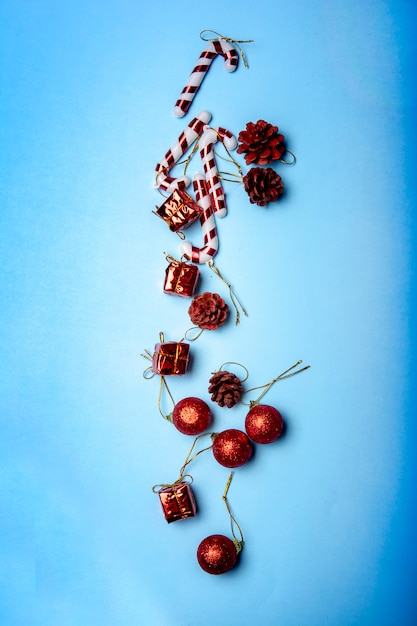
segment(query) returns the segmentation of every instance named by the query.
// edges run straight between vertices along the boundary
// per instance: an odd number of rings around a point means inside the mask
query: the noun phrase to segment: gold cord
[[[161,405],[163,389],[165,389],[175,407],[175,402],[166,381],[164,376],[160,376],[160,383],[158,397],[158,409],[162,417],[168,421],[172,423],[172,413],[167,415],[162,411],[162,407]]]
[[[182,341],[186,340],[191,342],[196,340],[201,336],[205,329],[202,329],[197,326],[193,326],[188,329],[187,330],[184,334],[184,338],[183,336],[179,341],[179,343],[184,342]],[[198,331],[195,336],[191,337],[187,334],[192,331],[196,330]]]
[[[238,554],[242,549],[244,544],[244,540],[242,531],[238,523],[232,513],[228,501],[227,496],[233,476],[233,472],[231,472],[227,481],[224,493],[222,497],[229,515],[231,524],[231,530],[233,537],[233,542],[235,545]],[[235,528],[237,529],[240,536],[239,540],[236,535]]]
[[[292,370],[302,363],[301,359],[294,364],[275,378],[268,383],[260,386],[254,387],[245,391],[242,395],[259,389],[263,389],[262,393],[261,393],[257,399],[249,402],[249,406],[253,406],[257,405],[264,395],[267,393],[274,383],[289,378],[302,372],[310,368],[310,365],[304,367],[294,372],[290,371]],[[247,402],[243,404],[248,404]]]
[[[173,483],[161,484],[154,485],[151,490],[155,493],[156,493],[162,489],[173,487],[181,483],[182,482],[188,482],[188,484],[192,484],[193,480],[192,476],[188,474],[185,474],[181,476]],[[188,481],[184,481],[185,477],[191,479]]]
[[[226,284],[229,289],[230,297],[234,306],[236,314],[236,319],[235,324],[239,326],[240,320],[240,316],[239,307],[244,315],[247,316],[249,315],[238,298],[233,288],[229,282],[225,278],[221,273],[218,268],[212,260],[211,260],[206,263],[214,273]]]
[[[220,367],[218,371],[222,371],[222,368],[227,365],[237,365],[242,368],[246,372],[246,376],[242,379],[240,379],[242,383],[246,381],[248,379],[249,375],[248,369],[243,365],[237,362],[224,362]]]
[[[193,461],[202,453],[212,448],[213,443],[206,447],[200,450],[192,456],[193,451],[198,440],[203,437],[208,435],[212,438],[212,433],[204,433],[199,435],[195,438],[193,443],[188,453],[185,461],[180,471],[180,477],[182,476],[186,467]]]
[[[215,31],[210,29],[205,29],[200,32],[200,38],[204,41],[214,41],[219,38],[223,39],[229,42],[229,43],[233,43],[237,44],[237,48],[238,48],[245,66],[247,68],[249,67],[246,56],[239,44],[242,43],[251,43],[255,41],[251,39],[245,40],[238,40],[228,37],[226,37]],[[202,35],[205,33],[212,33],[218,36],[216,37],[207,37]]]
[[[191,152],[187,158],[185,160],[178,163],[179,164],[185,163],[184,168],[184,175],[185,175],[189,164],[193,156],[198,149],[199,143],[198,138],[194,140],[194,142],[189,146],[193,146]]]
[[[195,438],[191,447],[188,453],[185,461],[180,471],[179,476],[175,482],[167,484],[157,484],[152,487],[152,491],[155,493],[162,488],[167,488],[175,486],[183,482],[184,478],[187,477],[191,479],[189,483],[193,483],[193,477],[189,474],[184,474],[185,468],[193,461],[202,453],[212,447],[212,444],[209,446],[199,451],[192,456],[193,451],[198,440],[202,437],[209,435],[212,437],[212,433],[203,433]]]
[[[279,161],[284,164],[291,165],[295,164],[296,162],[296,157],[294,154],[294,153],[287,149],[285,154],[287,153],[291,155],[292,157],[292,161],[287,161],[281,158]]]
[[[172,414],[165,415],[162,410],[161,404],[163,389],[165,389],[175,407],[175,402],[167,383],[164,376],[160,375],[160,381],[157,404],[160,413],[162,417],[168,421],[172,422]],[[149,380],[155,376],[156,372],[153,371],[152,366],[147,367],[143,373],[143,377],[147,380]],[[152,361],[153,357],[149,350],[145,349],[143,354],[140,355],[146,359]],[[159,339],[162,344],[165,340],[164,333],[161,331],[159,334]],[[165,253],[167,260],[169,256]]]

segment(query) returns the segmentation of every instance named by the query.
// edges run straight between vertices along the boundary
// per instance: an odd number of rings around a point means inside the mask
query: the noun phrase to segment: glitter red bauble
[[[280,437],[283,433],[284,425],[282,417],[279,411],[272,406],[261,404],[257,404],[252,407],[248,413],[245,420],[245,428],[248,435],[255,443],[262,444],[271,443]]]
[[[211,535],[202,540],[197,549],[197,559],[200,566],[205,572],[215,575],[222,574],[230,570],[236,565],[238,553],[234,542],[226,536],[219,534]]]
[[[215,435],[212,448],[213,454],[218,463],[225,467],[232,468],[238,467],[246,463],[251,458],[253,451],[253,446],[247,434],[242,431],[235,429],[229,429]]]
[[[172,415],[172,421],[174,425],[181,433],[189,435],[198,435],[208,428],[211,421],[211,413],[207,404],[202,400],[196,397],[187,397],[178,402],[174,407]]]

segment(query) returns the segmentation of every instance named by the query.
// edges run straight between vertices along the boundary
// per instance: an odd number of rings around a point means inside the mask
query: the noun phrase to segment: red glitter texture
[[[232,468],[238,467],[245,464],[251,458],[253,451],[253,445],[245,432],[235,429],[228,429],[214,436],[214,440],[212,448],[213,454],[218,463],[225,467]]]
[[[221,534],[209,536],[202,540],[197,549],[197,559],[200,566],[205,572],[215,575],[220,575],[232,569],[236,564],[238,556],[235,545],[231,539]]]
[[[202,400],[196,397],[187,397],[178,402],[174,407],[172,415],[172,421],[175,427],[182,433],[188,435],[198,435],[207,429],[211,421],[211,413],[207,404]]]
[[[248,413],[245,420],[245,429],[250,438],[256,443],[263,444],[267,444],[272,442],[279,438],[283,433],[284,425],[282,417],[279,411],[273,407],[268,405],[259,404],[252,407]]]

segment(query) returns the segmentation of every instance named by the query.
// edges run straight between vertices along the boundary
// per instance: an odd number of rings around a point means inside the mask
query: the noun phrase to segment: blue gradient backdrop
[[[211,2],[200,10],[183,1],[167,3],[18,1],[1,3],[1,415],[0,622],[6,626],[205,626],[211,624],[242,626],[410,626],[415,623],[416,527],[415,277],[416,261],[415,3],[402,0],[237,3]],[[194,394],[208,400],[207,377],[225,361],[239,361],[250,370],[249,386],[264,384],[299,358],[313,367],[306,373],[274,386],[265,399],[282,411],[289,429],[281,442],[258,448],[252,462],[236,471],[228,497],[247,540],[239,567],[225,576],[212,577],[199,570],[194,553],[206,534],[231,532],[221,496],[228,473],[206,453],[193,463],[192,473],[200,512],[194,519],[167,526],[151,485],[175,480],[191,442],[158,416],[156,379],[144,381],[142,351],[153,347],[161,330],[173,341],[188,328],[187,301],[163,295],[164,251],[178,256],[178,240],[151,212],[161,199],[153,187],[154,166],[191,118],[203,108],[213,113],[212,123],[238,133],[249,122],[262,118],[280,126],[297,158],[297,166],[280,168],[288,192],[280,204],[263,209],[250,205],[241,185],[226,184],[229,214],[219,225],[221,241],[218,263],[250,313],[237,328],[233,322],[193,343],[193,365],[186,377],[171,380],[175,399]],[[228,75],[216,60],[187,117],[174,119],[171,109],[203,46],[198,33],[207,28],[255,43],[243,44],[250,66]],[[242,427],[246,407],[229,410],[213,407],[215,429]],[[200,288],[228,296],[226,287],[205,267]],[[198,226],[189,231],[198,242]]]

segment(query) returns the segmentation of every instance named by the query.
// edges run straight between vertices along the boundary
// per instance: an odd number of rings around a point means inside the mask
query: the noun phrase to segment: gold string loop
[[[153,371],[152,366],[149,366],[149,367],[145,369],[143,373],[143,377],[147,380],[148,380],[152,379],[155,375],[155,372]],[[143,356],[142,354],[141,356]]]
[[[217,32],[211,29],[205,29],[200,32],[200,38],[204,41],[214,41],[219,38],[226,40],[230,43],[235,43],[241,55],[244,64],[247,69],[249,67],[246,56],[239,44],[242,43],[251,43],[255,41],[252,39],[248,39],[244,40],[240,39],[239,40],[224,36]],[[218,36],[216,37],[207,37],[202,35],[206,33],[212,33]]]
[[[184,341],[185,340],[192,342],[196,340],[201,336],[205,329],[203,329],[197,326],[193,326],[188,329],[187,330],[184,334],[184,337],[180,339],[180,343]],[[193,331],[197,331],[195,335],[190,337],[189,333]]]
[[[232,362],[228,361],[230,362],[226,362],[221,365],[218,371],[222,371],[223,367],[227,365],[236,365],[240,367],[244,370],[246,374],[244,378],[240,379],[242,383],[246,381],[247,380],[249,376],[249,372],[247,368],[243,365],[237,362]]]
[[[282,164],[289,165],[294,165],[296,162],[296,157],[294,153],[287,149],[285,153],[286,155],[287,153],[291,155],[292,159],[291,161],[287,161],[282,158],[279,159],[279,160]]]
[[[237,554],[242,550],[244,543],[244,539],[242,531],[240,526],[233,515],[230,506],[228,502],[227,496],[233,476],[233,472],[231,472],[227,481],[223,496],[222,497],[229,515],[230,516],[231,530],[233,538],[233,542],[236,548]],[[239,539],[236,535],[236,529],[239,534]]]
[[[211,260],[206,263],[210,268],[226,285],[229,289],[230,298],[235,309],[236,316],[235,320],[235,324],[239,326],[240,320],[240,314],[239,307],[242,312],[246,317],[248,314],[235,292],[232,286],[225,278],[221,273],[218,268],[212,260]]]
[[[152,366],[150,366],[145,369],[143,373],[143,377],[148,380],[152,378],[155,374],[155,373],[152,368]],[[153,358],[150,352],[146,349],[145,349],[143,354],[142,352],[140,356],[141,356],[147,360],[152,361]]]
[[[173,483],[165,484],[157,484],[152,487],[152,490],[155,494],[161,488],[166,488],[173,487],[183,482],[184,478],[188,477],[190,479],[189,483],[191,484],[194,480],[190,474],[185,474],[185,468],[193,461],[202,453],[208,450],[212,447],[212,443],[207,447],[202,449],[197,452],[192,456],[195,447],[198,440],[203,437],[209,435],[212,439],[212,433],[202,433],[195,438],[191,447],[187,455],[184,463],[180,470],[179,477]]]
[[[224,174],[235,177],[240,179],[240,181],[229,181],[232,182],[241,182],[244,176],[243,171],[240,165],[233,157],[230,151],[226,146],[223,141],[220,135],[216,129],[212,129],[215,130],[219,141],[222,145],[228,156],[228,159],[218,153],[217,151],[214,151],[216,156],[217,157],[225,161],[228,161],[234,164],[234,165],[238,171],[238,174],[226,172],[218,172],[220,176],[220,174]],[[222,178],[226,181],[228,179]]]
[[[162,410],[162,396],[164,389],[170,398],[175,407],[175,402],[172,395],[165,378],[163,375],[160,375],[160,382],[159,387],[158,398],[157,403],[159,412],[163,418],[172,423],[172,413],[166,415]],[[145,369],[143,373],[143,377],[147,380],[152,379],[156,374],[151,365],[149,367]],[[153,357],[149,350],[145,349],[141,356],[146,359],[152,361]],[[162,331],[159,334],[159,339],[162,344],[165,341],[165,337]],[[163,253],[169,258],[168,257],[167,253]]]
[[[164,251],[163,253],[165,257],[167,262],[177,262],[177,259],[168,253]]]
[[[200,438],[207,436],[211,438],[213,433],[202,433],[195,438],[191,447],[188,453],[185,461],[180,471],[180,478],[184,475],[185,468],[192,462],[202,453],[212,448],[213,442],[208,446],[202,449],[197,452],[192,456],[191,456],[197,443]]]
[[[165,484],[158,484],[153,486],[152,489],[153,492],[156,493],[162,489],[174,487],[182,482],[186,482],[191,485],[193,481],[193,477],[189,474],[185,474],[181,476],[173,483]],[[189,478],[191,480],[185,480],[185,478]]]
[[[289,378],[302,372],[310,368],[310,365],[305,366],[298,370],[294,372],[290,371],[294,369],[303,362],[301,359],[294,364],[275,378],[269,382],[264,385],[258,386],[244,391],[242,395],[249,393],[256,390],[263,389],[263,390],[256,400],[252,400],[248,403],[242,403],[250,406],[251,408],[259,403],[262,398],[276,382]]]
[[[172,413],[166,415],[162,410],[162,396],[164,388],[170,398],[172,402],[173,406],[175,406],[175,402],[171,392],[166,381],[165,377],[161,375],[160,378],[160,382],[158,396],[158,409],[162,417],[168,421],[172,423]]]

